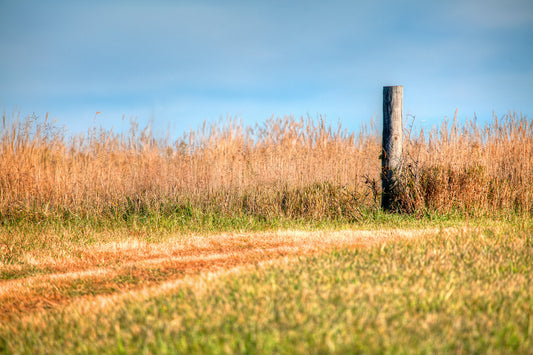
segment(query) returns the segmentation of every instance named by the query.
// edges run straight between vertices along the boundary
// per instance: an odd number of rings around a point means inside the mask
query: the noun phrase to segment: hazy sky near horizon
[[[0,0],[0,109],[10,117],[15,112],[24,117],[34,113],[42,118],[48,113],[72,133],[83,132],[94,123],[117,130],[129,128],[128,119],[135,116],[142,123],[151,119],[156,131],[165,132],[168,126],[174,135],[226,116],[239,117],[245,124],[261,123],[272,116],[325,116],[333,125],[340,119],[344,127],[355,130],[373,117],[381,121],[382,86],[404,85],[404,115],[411,114],[423,125],[439,124],[445,116],[451,117],[457,107],[460,119],[476,117],[481,121],[489,120],[493,112],[499,116],[513,110],[533,117],[533,0],[367,1],[279,1],[213,1],[209,0],[147,1],[56,1]]]

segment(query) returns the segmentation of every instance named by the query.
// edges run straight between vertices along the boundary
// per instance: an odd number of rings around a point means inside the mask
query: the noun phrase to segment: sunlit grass
[[[340,249],[323,254],[279,259],[214,277],[204,274],[195,277],[177,289],[142,298],[128,297],[92,311],[73,306],[63,311],[48,311],[0,325],[0,350],[10,353],[79,352],[114,353],[442,353],[528,354],[533,346],[533,232],[528,226],[504,225],[497,228],[452,233],[436,233],[421,240],[393,242],[364,249]]]
[[[20,251],[16,261],[0,264],[0,320],[15,317],[53,305],[57,307],[76,301],[80,296],[119,293],[129,290],[152,286],[199,272],[206,272],[218,269],[225,269],[289,255],[305,255],[343,247],[359,248],[374,244],[393,241],[399,238],[421,238],[438,229],[423,229],[416,226],[410,229],[322,229],[314,231],[297,230],[215,234],[211,235],[167,235],[165,239],[156,241],[125,234],[116,236],[112,239],[96,235],[94,244],[55,244],[48,247]]]
[[[64,132],[46,121],[6,119],[4,114],[0,138],[0,216],[2,225],[22,222],[39,223],[43,221],[77,221],[103,224],[129,222],[135,218],[147,219],[180,216],[185,220],[215,217],[220,224],[225,218],[232,222],[248,218],[266,222],[286,218],[293,219],[361,221],[368,211],[379,207],[381,134],[373,127],[367,129],[364,125],[357,134],[329,124],[322,118],[276,118],[248,128],[234,120],[221,121],[187,133],[177,140],[155,137],[148,126],[142,132],[134,121],[128,133],[94,129],[75,137],[67,137]],[[483,126],[470,122],[447,121],[430,132],[406,132],[402,178],[398,190],[398,210],[421,216],[428,214],[458,214],[470,216],[489,216],[512,213],[531,214],[533,207],[533,125],[527,117],[510,114]]]
[[[380,139],[377,130],[362,128],[358,135],[329,125],[322,119],[273,119],[251,128],[230,120],[192,131],[175,141],[154,137],[148,127],[141,132],[134,121],[128,134],[95,129],[71,138],[47,122],[2,120],[0,140],[0,353],[479,353],[527,353],[533,346],[532,234],[533,190],[533,124],[529,118],[510,114],[482,127],[473,122],[447,122],[430,132],[412,134],[405,140],[404,161],[397,189],[396,213],[380,211]]]

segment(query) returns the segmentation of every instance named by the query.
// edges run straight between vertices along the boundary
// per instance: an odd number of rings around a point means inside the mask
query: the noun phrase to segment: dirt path
[[[237,267],[288,256],[306,255],[328,251],[337,248],[359,248],[398,240],[427,237],[439,233],[438,229],[424,230],[396,230],[362,231],[355,230],[306,232],[300,231],[288,231],[236,234],[224,234],[212,236],[172,238],[162,243],[150,243],[134,239],[117,242],[95,245],[74,250],[59,258],[46,258],[42,260],[33,260],[24,265],[3,266],[3,271],[19,277],[0,281],[0,320],[6,320],[45,309],[55,308],[97,297],[112,297],[128,292],[154,291],[157,287],[168,288],[169,281],[181,280],[189,276],[201,273],[232,269]],[[24,268],[31,268],[31,273],[27,272]]]

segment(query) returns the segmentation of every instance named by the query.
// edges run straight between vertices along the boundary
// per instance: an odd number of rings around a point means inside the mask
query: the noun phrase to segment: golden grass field
[[[523,353],[533,346],[533,120],[513,113],[483,125],[454,118],[428,132],[405,129],[404,156],[392,214],[380,211],[380,134],[373,124],[353,134],[320,118],[274,118],[253,127],[244,127],[235,120],[221,121],[187,133],[177,140],[153,135],[149,126],[141,131],[134,121],[128,134],[94,128],[83,134],[72,137],[46,119],[10,120],[3,114],[0,149],[0,353],[353,353]]]
[[[298,120],[291,117],[271,119],[254,127],[244,127],[233,120],[222,121],[185,134],[178,140],[154,137],[149,126],[140,132],[134,121],[129,134],[93,129],[82,135],[71,137],[48,122],[20,121],[9,123],[5,116],[0,141],[0,215],[2,219],[83,218],[90,216],[125,219],[132,215],[156,213],[191,213],[191,209],[229,215],[249,215],[267,219],[279,216],[294,218],[343,218],[356,220],[361,209],[378,207],[380,192],[380,136],[375,127],[362,127],[358,135],[328,124],[322,119],[302,118]],[[401,197],[400,210],[421,214],[429,212],[446,213],[455,212],[480,215],[514,212],[532,213],[533,209],[533,125],[530,119],[513,113],[482,126],[472,121],[461,123],[454,118],[429,132],[406,132],[402,181],[398,193]]]

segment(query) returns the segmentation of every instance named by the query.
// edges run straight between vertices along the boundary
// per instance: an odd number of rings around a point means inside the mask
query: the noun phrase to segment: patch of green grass
[[[226,214],[213,211],[202,211],[191,207],[170,213],[151,212],[144,214],[132,214],[125,218],[114,218],[102,216],[69,216],[62,218],[49,217],[35,221],[23,219],[14,219],[0,220],[0,265],[22,265],[23,269],[14,272],[0,268],[0,279],[8,279],[42,274],[48,272],[31,264],[26,265],[25,257],[29,252],[52,257],[65,254],[76,255],[80,247],[95,244],[134,238],[155,243],[165,241],[169,236],[184,235],[206,235],[227,232],[254,232],[283,229],[314,230],[362,229],[371,230],[386,228],[441,228],[463,226],[483,226],[498,227],[502,225],[514,225],[523,228],[533,228],[533,216],[521,214],[506,214],[499,216],[469,218],[469,216],[458,212],[447,214],[428,213],[420,215],[393,213],[387,213],[378,208],[361,209],[356,220],[341,218],[325,218],[319,219],[278,217],[266,218],[259,216],[240,214]]]
[[[126,301],[113,308],[88,314],[62,311],[51,311],[27,321],[16,321],[0,325],[0,353],[203,353],[378,353],[382,354],[443,353],[526,354],[533,350],[533,229],[516,222],[473,232],[466,232],[455,235],[439,234],[424,240],[397,242],[361,250],[337,250],[326,254],[282,261],[269,266],[258,265],[249,272],[228,275],[193,286],[183,287],[173,294],[157,296],[144,301]]]

